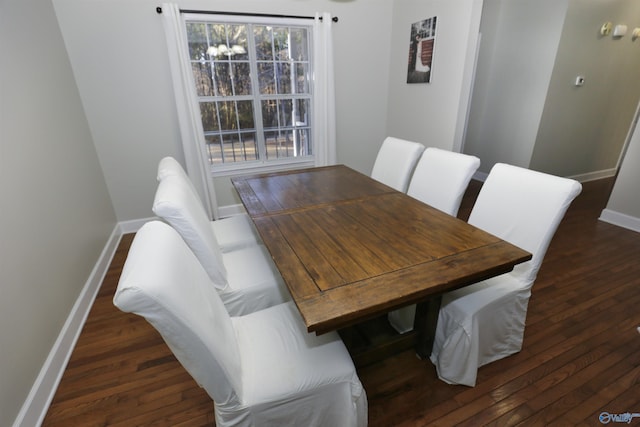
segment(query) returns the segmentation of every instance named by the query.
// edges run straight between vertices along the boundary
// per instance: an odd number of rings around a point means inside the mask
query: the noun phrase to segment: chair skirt
[[[510,272],[503,275],[445,294],[442,302],[431,359],[435,366],[440,379],[448,383],[475,386],[478,368],[491,362],[519,352],[522,346],[527,309],[531,286],[514,277]]]

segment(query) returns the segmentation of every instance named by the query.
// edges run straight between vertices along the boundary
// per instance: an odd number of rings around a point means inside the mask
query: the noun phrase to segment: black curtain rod
[[[314,17],[308,16],[287,15],[279,14],[273,14],[251,13],[236,12],[214,11],[192,10],[182,10],[181,8],[180,13],[208,14],[225,15],[240,16],[263,17],[284,18],[311,19],[315,19]],[[163,12],[161,7],[156,7],[156,11],[159,15]],[[338,22],[338,17],[333,17],[332,20],[334,22]],[[319,18],[322,20],[322,17]]]

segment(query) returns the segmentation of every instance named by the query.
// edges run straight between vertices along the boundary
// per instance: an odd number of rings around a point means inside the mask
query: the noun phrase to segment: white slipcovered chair
[[[406,193],[412,173],[417,162],[425,148],[423,144],[391,137],[387,137],[384,141],[377,155],[371,174],[372,178],[401,192]]]
[[[230,317],[207,274],[175,230],[160,221],[146,223],[138,232],[130,249],[114,298],[114,304],[121,310],[142,316],[158,331],[181,364],[214,401],[215,422],[218,427],[281,426],[343,426],[364,427],[367,423],[367,404],[366,395],[346,348],[335,331],[319,336],[307,333],[294,304],[289,302],[241,317]]]
[[[533,254],[531,261],[517,265],[512,272],[505,274],[447,293],[443,296],[431,358],[436,367],[439,378],[448,383],[475,386],[478,367],[520,351],[522,347],[527,308],[531,290],[551,239],[570,204],[581,191],[582,185],[576,181],[505,164],[496,164],[490,172],[478,196],[468,222]]]
[[[153,212],[173,227],[181,236],[194,253],[218,290],[221,298],[231,315],[240,315],[250,313],[289,300],[290,296],[281,276],[264,245],[253,245],[225,253],[221,251],[209,220],[199,199],[184,180],[177,176],[166,176],[159,182],[153,205]]]
[[[212,228],[222,252],[229,252],[238,249],[262,243],[261,239],[250,218],[246,213],[214,220],[209,223]],[[157,176],[158,183],[168,176],[177,176],[187,182],[190,189],[198,200],[200,204],[202,203],[196,190],[183,167],[172,157],[165,157],[159,162]]]
[[[480,161],[477,157],[436,148],[428,147],[422,154],[416,166],[408,188],[407,194],[433,207],[453,216],[457,215],[464,194],[473,175],[480,165]],[[404,333],[413,329],[416,305],[412,305],[398,310],[393,311],[388,314],[388,319],[393,328],[400,333]]]

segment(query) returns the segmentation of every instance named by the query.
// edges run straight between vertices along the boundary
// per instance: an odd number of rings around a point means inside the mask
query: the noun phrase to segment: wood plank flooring
[[[584,184],[584,191],[573,203],[553,240],[537,279],[530,302],[523,349],[520,353],[480,368],[476,387],[452,386],[437,379],[433,364],[417,359],[411,350],[359,369],[359,374],[369,398],[369,426],[421,426],[602,425],[598,418],[601,413],[640,413],[640,335],[636,329],[640,324],[640,234],[596,220],[606,203],[612,183],[611,178]],[[133,235],[124,235],[43,424],[47,426],[130,426],[143,425],[166,426],[214,426],[213,403],[177,362],[158,334],[140,317],[119,312],[112,304],[112,297]],[[467,218],[480,184],[474,180],[465,196],[459,217]],[[640,418],[634,418],[629,425],[640,425]]]

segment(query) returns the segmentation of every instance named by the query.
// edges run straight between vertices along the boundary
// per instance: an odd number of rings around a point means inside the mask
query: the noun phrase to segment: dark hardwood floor
[[[479,369],[477,387],[453,386],[438,380],[431,362],[418,360],[411,350],[358,370],[368,396],[370,426],[587,425],[599,426],[599,414],[640,413],[640,335],[636,329],[640,324],[640,234],[596,220],[607,201],[612,179],[584,183],[583,193],[574,201],[549,248],[530,300],[523,350],[519,353]],[[140,317],[119,312],[112,304],[112,297],[133,235],[124,235],[44,421],[44,426],[162,425],[171,426],[214,426],[212,402],[177,362],[158,334]],[[463,201],[460,216],[466,220],[480,184],[473,181]],[[633,418],[630,425],[640,425],[640,418]]]

